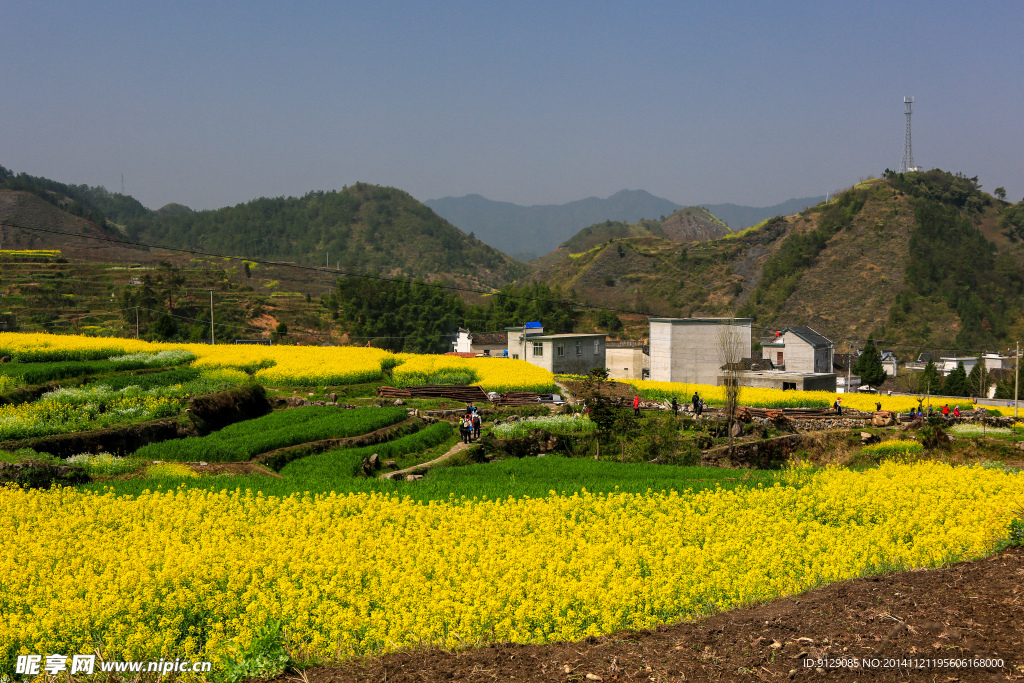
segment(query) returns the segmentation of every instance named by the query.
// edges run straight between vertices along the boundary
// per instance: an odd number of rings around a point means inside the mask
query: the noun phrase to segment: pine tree
[[[939,391],[942,383],[939,377],[937,368],[930,358],[920,378],[918,392],[920,393],[933,394]]]
[[[980,358],[978,363],[972,369],[967,379],[968,395],[975,396],[981,398],[987,398],[988,390],[992,382],[991,374],[987,370],[984,359]]]
[[[967,375],[965,368],[962,361],[959,361],[956,370],[951,371],[944,381],[942,388],[942,393],[947,396],[967,396],[968,392]]]
[[[870,336],[864,349],[853,371],[861,377],[862,384],[869,386],[876,387],[880,386],[888,376],[881,362],[881,356],[876,347],[873,338]]]

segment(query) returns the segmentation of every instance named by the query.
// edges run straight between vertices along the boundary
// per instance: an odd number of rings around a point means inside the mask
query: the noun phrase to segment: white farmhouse
[[[790,372],[811,373],[832,373],[834,346],[830,340],[806,326],[788,327],[762,342],[762,357],[771,361],[776,369],[783,369]]]

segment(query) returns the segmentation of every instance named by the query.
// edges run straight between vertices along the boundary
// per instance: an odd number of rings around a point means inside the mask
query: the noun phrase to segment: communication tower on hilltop
[[[907,172],[920,171],[920,167],[914,165],[911,140],[911,121],[913,97],[904,97],[906,122],[905,143],[899,171],[901,173]]]

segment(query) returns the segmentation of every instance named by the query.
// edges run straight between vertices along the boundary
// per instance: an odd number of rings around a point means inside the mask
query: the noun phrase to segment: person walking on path
[[[696,411],[696,418],[700,418],[703,411],[706,405],[703,399],[698,398],[696,402],[695,413]]]
[[[471,431],[471,424],[468,415],[462,417],[459,426],[459,431],[463,441],[466,444],[470,443]]]
[[[482,424],[482,420],[479,412],[474,412],[472,418],[473,435],[475,440],[479,440],[480,439]]]
[[[639,395],[635,395],[633,400],[634,416],[639,418],[640,414],[640,399]]]
[[[944,418],[948,418],[949,416],[949,409],[948,404],[945,404],[942,409],[942,414]]]
[[[954,407],[953,416],[956,417],[960,417],[960,413],[958,404]]]
[[[699,408],[700,408],[701,401],[696,391],[695,392],[691,400],[694,414],[698,416],[700,412]]]
[[[675,397],[673,396],[671,403],[671,408],[673,412],[674,417],[678,417],[678,403]]]

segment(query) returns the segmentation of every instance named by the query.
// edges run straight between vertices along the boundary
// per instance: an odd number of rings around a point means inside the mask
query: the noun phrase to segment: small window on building
[[[797,388],[797,384],[794,382],[783,382],[782,387],[783,391],[791,390],[795,391]]]
[[[598,339],[594,339],[593,344],[594,346],[593,351],[595,355],[599,354],[600,348],[600,340]]]
[[[543,357],[543,342],[533,342],[533,357]]]
[[[512,354],[512,359],[519,359],[518,354],[513,353],[515,354]]]
[[[583,354],[583,345],[582,341],[577,341],[576,344],[576,355],[579,355],[578,356]]]
[[[557,346],[557,356],[562,358],[565,354],[564,353],[564,343],[559,343]]]

